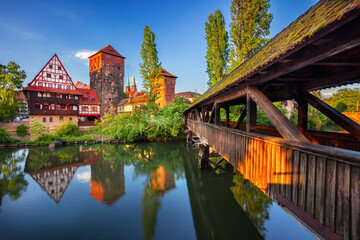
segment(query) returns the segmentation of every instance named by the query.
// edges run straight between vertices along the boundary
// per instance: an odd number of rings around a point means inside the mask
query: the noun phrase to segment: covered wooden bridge
[[[320,1],[277,35],[260,50],[196,100],[186,111],[186,125],[190,133],[197,135],[205,145],[210,147],[219,153],[245,176],[272,198],[285,206],[309,227],[323,237],[329,239],[360,239],[360,126],[310,93],[310,91],[360,82],[360,0],[348,1],[330,0]],[[332,133],[308,130],[308,104],[313,106],[349,133]],[[295,127],[272,103],[280,101],[294,99],[298,105],[298,123]],[[229,122],[229,106],[245,106],[237,122]],[[263,111],[275,127],[256,126],[257,111]],[[226,120],[221,121],[220,114],[221,107],[226,110]]]

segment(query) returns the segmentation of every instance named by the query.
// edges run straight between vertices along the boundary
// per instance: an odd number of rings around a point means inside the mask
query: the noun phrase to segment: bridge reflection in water
[[[220,154],[240,172],[244,177],[252,182],[272,199],[284,205],[313,230],[325,238],[340,238],[335,232],[349,239],[359,239],[360,199],[359,193],[360,169],[356,160],[356,155],[351,151],[341,149],[337,150],[333,148],[328,152],[322,150],[331,148],[311,144],[295,144],[279,138],[269,137],[254,133],[247,133],[242,131],[188,119],[187,124],[189,129],[207,141],[209,145]]]

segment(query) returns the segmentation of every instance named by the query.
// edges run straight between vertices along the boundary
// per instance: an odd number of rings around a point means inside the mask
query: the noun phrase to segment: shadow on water
[[[245,239],[264,239],[266,230],[264,226],[265,221],[269,219],[269,208],[272,201],[254,185],[244,178],[229,165],[226,165],[224,174],[217,175],[212,169],[198,170],[196,157],[192,154],[188,154],[184,161],[185,171],[196,233],[198,239],[238,239],[240,235]]]

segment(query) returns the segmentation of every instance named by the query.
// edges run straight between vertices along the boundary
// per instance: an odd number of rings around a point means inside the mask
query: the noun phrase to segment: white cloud
[[[96,53],[96,51],[86,50],[80,50],[76,52],[75,53],[75,57],[79,58],[80,59],[87,60],[89,56],[94,55],[92,54]]]
[[[77,180],[81,182],[89,182],[91,177],[91,172],[89,171],[81,173],[80,173],[76,175]]]

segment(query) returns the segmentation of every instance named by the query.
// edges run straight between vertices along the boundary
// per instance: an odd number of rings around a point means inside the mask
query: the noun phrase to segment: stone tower
[[[102,118],[103,114],[109,113],[113,106],[115,110],[117,105],[123,97],[124,87],[124,63],[125,57],[121,56],[110,44],[96,53],[89,57],[90,86],[91,89],[95,89],[101,104],[100,113]]]
[[[173,102],[175,97],[175,88],[177,76],[171,74],[167,71],[165,69],[161,69],[161,71],[157,80],[157,81],[159,85],[158,95],[158,99],[154,102],[160,106],[163,107],[163,106]]]

